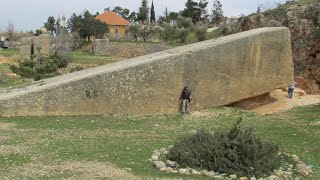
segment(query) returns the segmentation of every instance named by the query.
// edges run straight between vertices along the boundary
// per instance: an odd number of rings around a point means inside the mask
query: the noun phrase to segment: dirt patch
[[[312,126],[320,126],[320,121],[316,122],[311,123]]]
[[[20,56],[16,55],[10,56],[11,57],[6,57],[2,55],[0,55],[0,64],[11,64],[18,65],[19,59],[20,61]]]
[[[24,148],[21,146],[4,145],[3,145],[0,145],[0,155],[15,154],[19,154],[23,153],[25,148]]]
[[[110,163],[94,162],[72,162],[69,161],[47,165],[43,164],[29,164],[22,166],[17,167],[11,170],[9,174],[4,179],[8,178],[9,179],[19,176],[28,177],[32,179],[34,178],[38,178],[42,176],[51,177],[65,175],[70,177],[66,179],[99,179],[103,178],[120,179],[130,179],[134,180],[139,178],[135,176],[130,173],[130,168],[128,171],[120,169],[116,167]]]
[[[296,88],[294,97],[292,99],[288,98],[288,94],[287,92],[280,89],[275,90],[268,94],[253,98],[242,101],[234,104],[234,106],[247,110],[255,112],[262,114],[270,114],[274,113],[291,109],[298,106],[303,106],[320,103],[320,95],[307,95],[300,89]]]
[[[1,131],[8,130],[14,130],[16,125],[17,124],[11,123],[0,123],[0,129]]]

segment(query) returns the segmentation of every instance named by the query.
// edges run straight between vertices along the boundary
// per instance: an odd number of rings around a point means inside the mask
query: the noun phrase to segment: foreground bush
[[[274,144],[264,141],[254,136],[252,129],[242,130],[240,128],[241,118],[238,121],[230,131],[225,133],[211,133],[205,130],[200,130],[195,134],[190,137],[185,138],[179,142],[172,148],[167,156],[168,159],[176,161],[182,167],[198,168],[205,169],[210,171],[213,170],[216,172],[230,174],[237,174],[238,176],[257,177],[264,177],[269,175],[276,169],[280,167],[280,157],[277,156],[278,152],[278,147]]]

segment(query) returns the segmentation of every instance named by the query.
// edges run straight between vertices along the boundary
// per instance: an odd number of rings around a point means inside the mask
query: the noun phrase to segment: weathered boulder
[[[76,72],[40,81],[30,86],[19,89],[7,91],[0,94],[0,116],[7,116],[73,115],[122,114],[152,114],[173,113],[179,111],[179,99],[181,91],[185,84],[189,85],[193,95],[192,110],[199,110],[216,106],[226,105],[238,101],[270,92],[275,89],[287,86],[293,79],[293,65],[291,53],[290,31],[286,28],[279,27],[275,28],[263,28],[236,34],[172,49],[157,53],[139,57],[116,63]]]
[[[313,94],[320,93],[320,86],[318,82],[320,82],[320,73],[319,58],[316,57],[319,52],[320,46],[320,2],[308,3],[301,3],[300,4],[298,0],[296,3],[290,3],[283,6],[272,11],[268,11],[264,12],[264,16],[257,14],[250,15],[246,17],[241,26],[240,30],[244,31],[256,28],[268,26],[280,26],[279,22],[284,26],[288,27],[292,35],[292,46],[293,58],[295,70],[295,74],[298,74],[304,78],[307,86],[301,86],[307,93]],[[262,22],[269,22],[266,24]],[[307,87],[307,89],[303,88]]]
[[[246,31],[252,29],[264,27],[266,27],[268,23],[268,21],[263,14],[258,14],[260,13],[250,16],[247,16],[243,21],[241,25],[240,31]]]

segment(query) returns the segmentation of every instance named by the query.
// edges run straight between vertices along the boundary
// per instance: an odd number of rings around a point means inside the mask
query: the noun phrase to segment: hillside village
[[[79,14],[74,13],[71,17],[53,15],[44,20],[43,27],[27,32],[17,32],[9,21],[6,31],[0,32],[0,158],[1,164],[0,177],[7,179],[99,179],[103,178],[120,179],[251,179],[320,179],[319,146],[320,60],[320,2],[316,0],[290,0],[272,7],[260,6],[249,16],[225,17],[221,8],[223,4],[218,0],[214,0],[214,7],[209,9],[207,0],[196,1],[187,0],[183,9],[172,12],[165,11],[161,16],[155,18],[155,9],[153,1],[142,0],[137,13],[121,6],[103,8],[102,12],[90,12],[86,10]],[[191,112],[179,113],[181,106],[179,98],[182,88],[186,85],[190,86],[192,96],[189,100]],[[297,83],[293,98],[288,98],[288,88],[293,80]]]

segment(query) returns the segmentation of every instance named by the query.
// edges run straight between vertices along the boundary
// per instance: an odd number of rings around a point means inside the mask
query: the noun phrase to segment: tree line
[[[125,19],[131,22],[132,24],[128,30],[131,34],[134,40],[137,41],[139,37],[145,41],[152,35],[157,36],[165,41],[172,39],[179,39],[184,43],[189,32],[194,32],[196,33],[205,27],[205,25],[209,23],[218,24],[221,20],[223,16],[222,6],[219,0],[213,0],[213,6],[211,10],[211,15],[209,15],[207,8],[208,4],[208,0],[200,0],[199,2],[192,0],[187,0],[184,9],[178,12],[169,12],[166,7],[164,14],[156,19],[155,12],[155,6],[152,0],[150,8],[148,0],[141,0],[141,4],[138,12],[130,11],[129,9],[117,6],[112,9],[110,7],[103,9],[106,11],[111,11],[116,13]],[[60,31],[68,31],[72,33],[78,33],[82,39],[87,39],[91,37],[102,38],[109,29],[107,24],[103,23],[95,18],[99,13],[92,14],[86,10],[78,15],[74,13],[68,20],[66,28],[61,26],[61,20],[57,19],[57,20],[52,16],[48,17],[47,21],[44,23],[44,27],[52,34],[56,34]],[[36,34],[40,34],[39,29]],[[203,39],[203,36],[197,39]],[[195,27],[196,23],[199,27]]]

